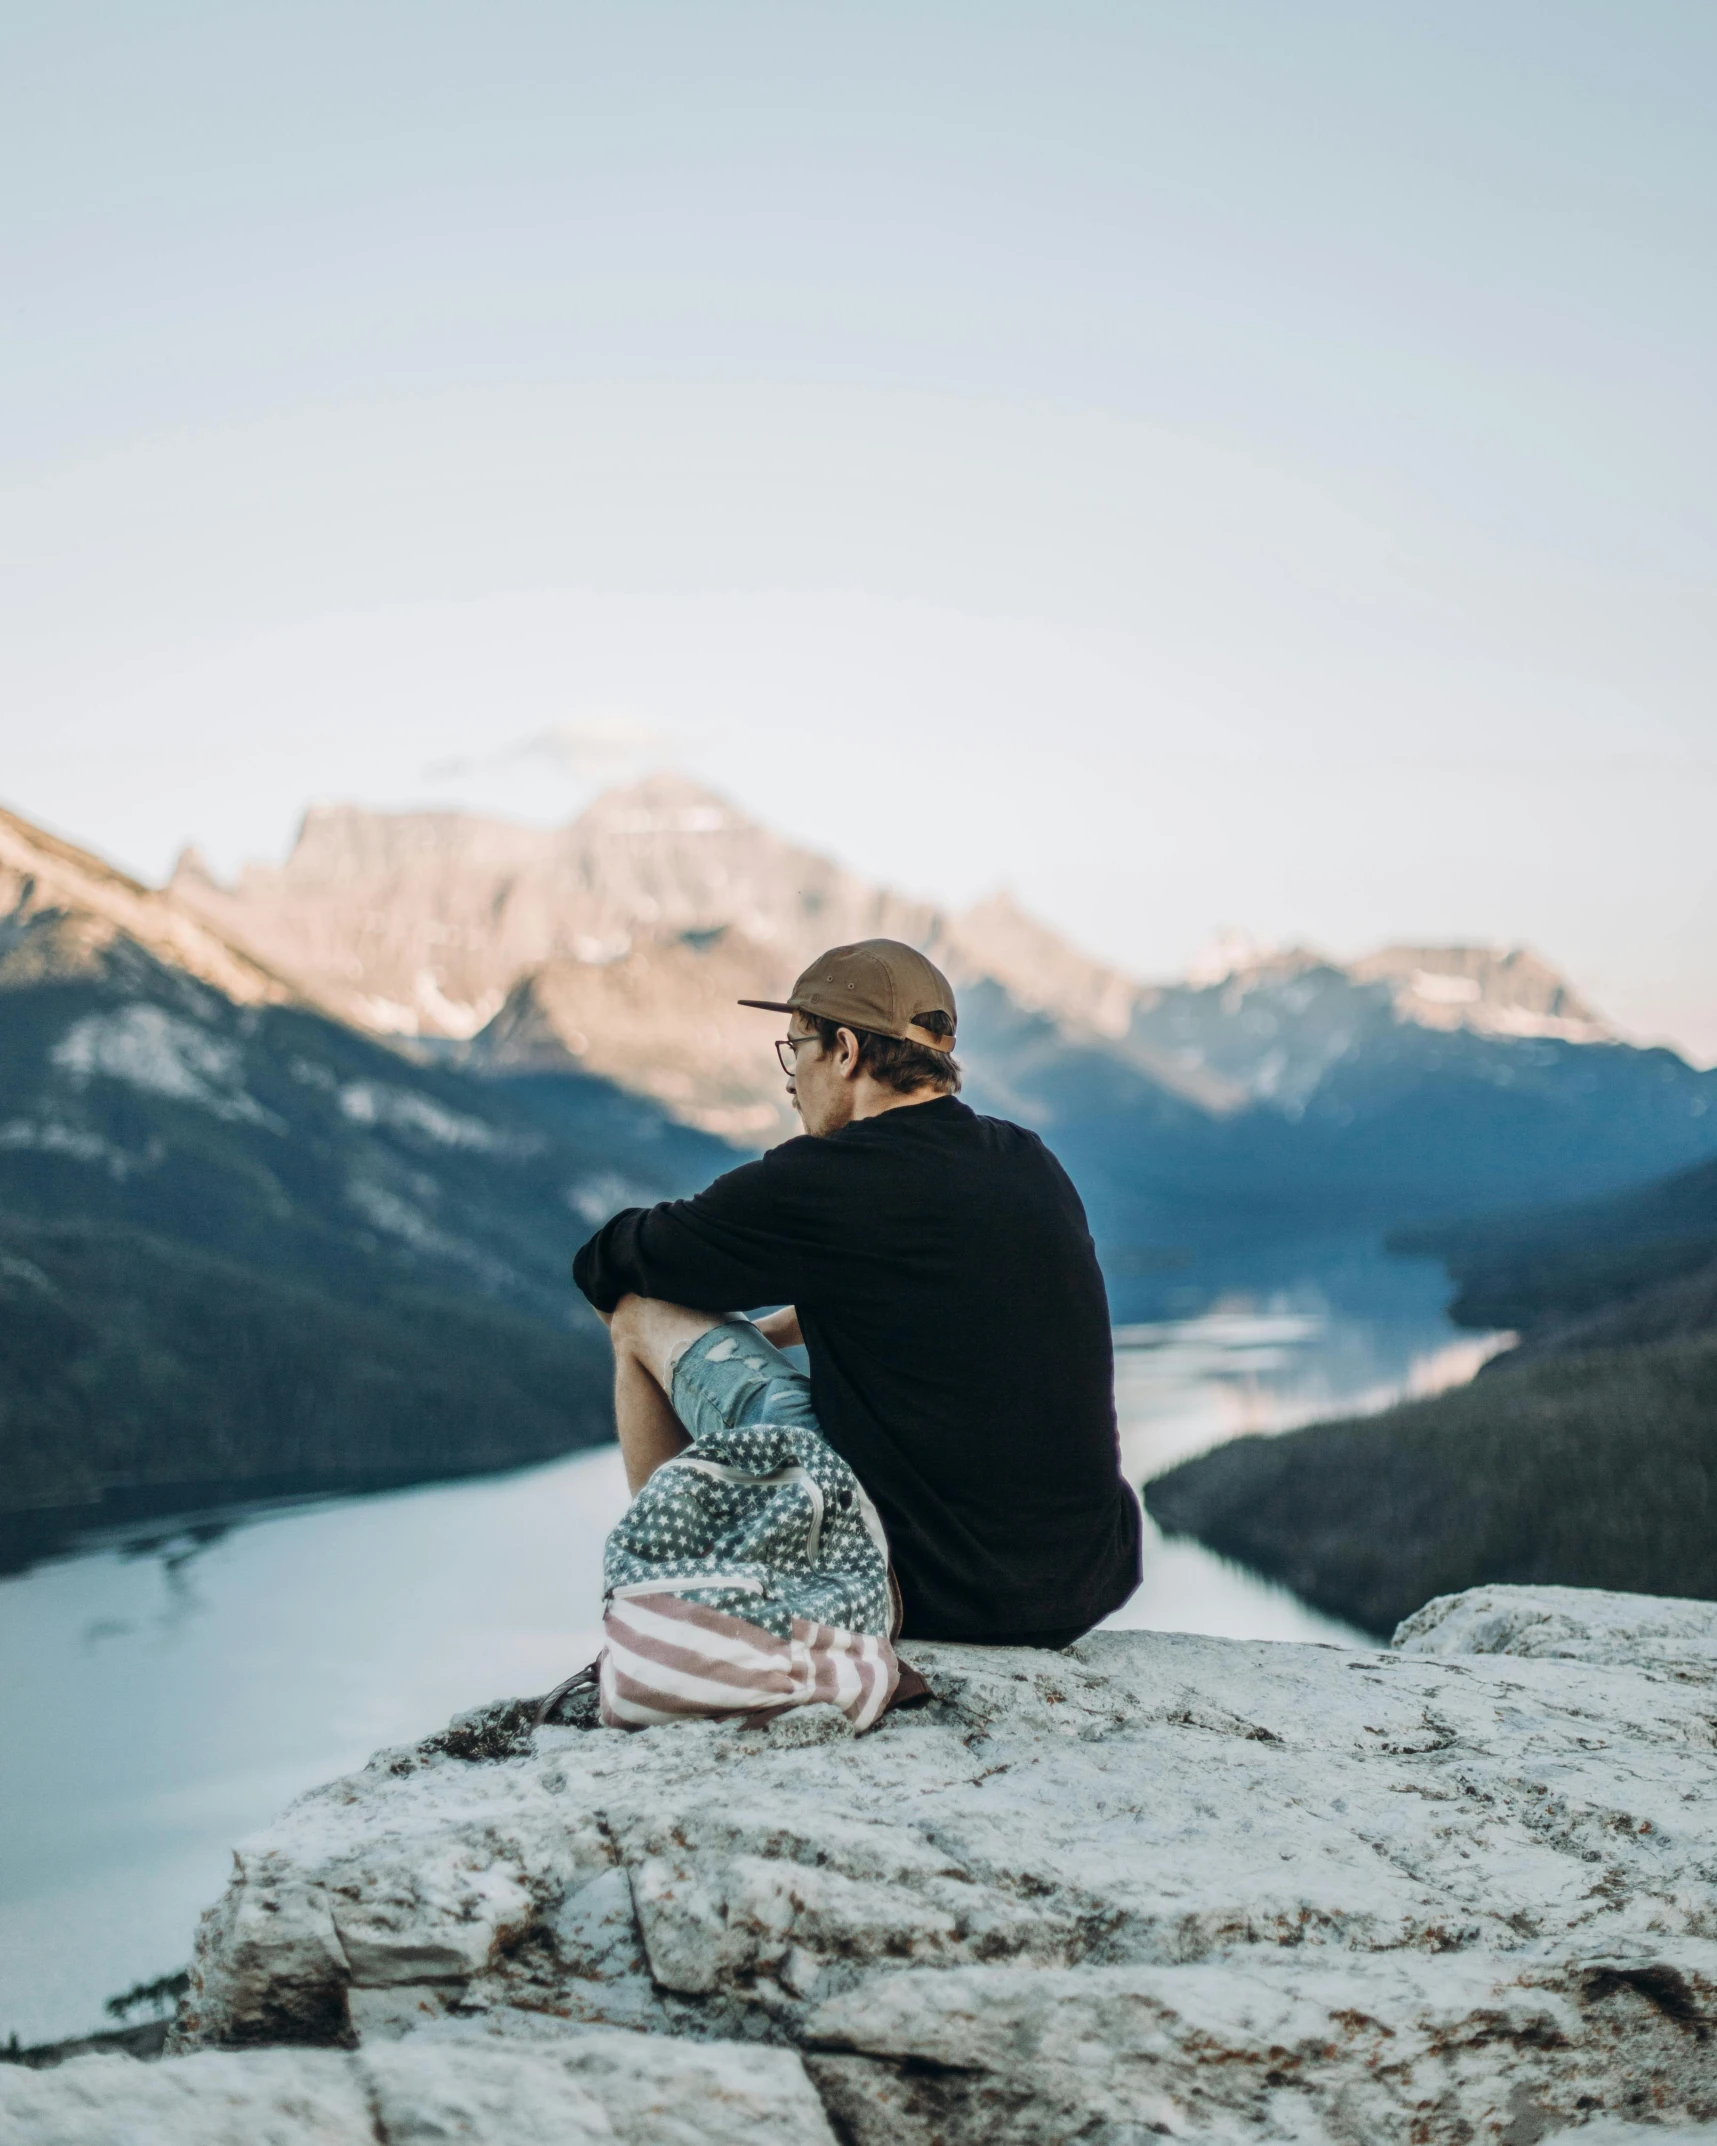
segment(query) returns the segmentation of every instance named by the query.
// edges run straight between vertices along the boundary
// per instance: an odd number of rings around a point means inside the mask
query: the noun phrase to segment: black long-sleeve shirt
[[[1107,1299],[1081,1202],[1065,1172],[1036,1135],[944,1096],[856,1122],[827,1137],[797,1137],[727,1174],[694,1198],[616,1214],[575,1256],[574,1280],[602,1312],[631,1292],[718,1313],[789,1301],[796,1306],[809,1358],[812,1398],[822,1430],[872,1495],[888,1533],[909,1637],[1056,1643],[1101,1620],[1139,1583],[1139,1504],[1120,1474]]]

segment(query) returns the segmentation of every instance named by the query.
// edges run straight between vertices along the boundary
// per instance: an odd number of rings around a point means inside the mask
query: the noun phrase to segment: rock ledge
[[[229,1890],[204,1919],[180,2056],[153,2068],[98,2058],[0,2084],[0,2129],[58,2146],[111,2134],[54,2117],[55,2094],[173,2102],[161,2139],[311,2141],[787,2140],[860,2146],[1141,2146],[1144,2139],[1533,2143],[1576,2126],[1588,2144],[1717,2121],[1717,1606],[1555,1590],[1488,1588],[1428,1605],[1384,1652],[1141,1633],[1096,1634],[1061,1655],[929,1645],[910,1650],[937,1697],[858,1741],[829,1709],[756,1731],[702,1724],[630,1736],[572,1728],[526,1730],[516,1710],[492,1708],[309,1795],[240,1849]],[[215,2102],[250,2093],[264,2102],[219,2130]]]

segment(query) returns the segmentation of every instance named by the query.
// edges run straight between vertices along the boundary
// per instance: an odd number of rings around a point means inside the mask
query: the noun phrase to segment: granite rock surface
[[[1096,1634],[1063,1654],[924,1646],[911,1650],[936,1698],[859,1738],[829,1709],[759,1730],[697,1724],[630,1736],[573,1726],[530,1731],[524,1708],[491,1707],[308,1796],[239,1850],[229,1890],[205,1918],[179,2047],[208,2053],[128,2070],[153,2080],[248,2077],[363,2100],[371,2139],[737,2138],[738,2130],[636,2130],[637,2083],[707,2063],[756,2137],[907,2146],[1139,2146],[1146,2138],[1449,2143],[1717,2135],[1717,1605],[1490,1587],[1427,1606],[1386,1650],[1252,1643],[1146,1632]],[[307,2114],[243,2133],[289,2145],[346,2135]],[[99,2136],[36,2119],[15,2134],[33,2143]],[[93,2074],[90,2061],[33,2077],[37,2094]]]
[[[378,2146],[446,2146],[456,2141],[478,2146],[835,2146],[827,2120],[798,2058],[789,2051],[716,2042],[662,2041],[604,2029],[533,2034],[528,2020],[511,2033],[445,2027],[349,2053],[315,2048],[203,2053],[146,2065],[122,2058],[89,2057],[46,2072],[0,2070],[0,2134],[15,2146]]]

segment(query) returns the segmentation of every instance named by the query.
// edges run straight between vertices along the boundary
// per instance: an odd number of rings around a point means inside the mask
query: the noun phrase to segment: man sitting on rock
[[[686,1354],[736,1311],[782,1303],[747,1333],[748,1361],[763,1338],[771,1421],[786,1407],[846,1459],[884,1523],[908,1638],[1060,1647],[1124,1603],[1140,1579],[1139,1504],[1120,1472],[1106,1294],[1079,1196],[1038,1136],[959,1102],[955,997],[940,970],[910,946],[882,938],[833,949],[810,965],[784,1002],[742,1001],[791,1016],[777,1049],[804,1132],[688,1199],[617,1213],[576,1255],[574,1279],[609,1326],[615,1352],[617,1430],[632,1491],[689,1442],[674,1396]],[[755,1406],[758,1385],[725,1380],[679,1396],[688,1421],[717,1394]],[[809,1379],[778,1351],[803,1342]]]

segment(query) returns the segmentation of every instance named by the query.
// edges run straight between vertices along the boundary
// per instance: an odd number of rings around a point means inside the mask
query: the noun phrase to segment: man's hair
[[[859,1047],[858,1065],[880,1084],[903,1093],[930,1084],[950,1095],[959,1092],[962,1072],[951,1054],[905,1040],[854,1027]],[[937,1009],[911,1016],[914,1024],[938,1035],[953,1036],[954,1024],[946,1012]],[[806,1016],[826,1052],[834,1050],[841,1026],[853,1026],[810,1014]]]

